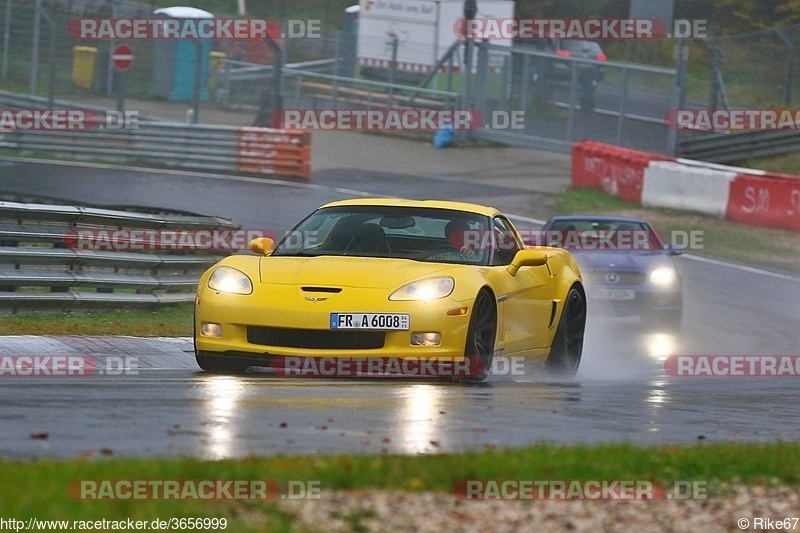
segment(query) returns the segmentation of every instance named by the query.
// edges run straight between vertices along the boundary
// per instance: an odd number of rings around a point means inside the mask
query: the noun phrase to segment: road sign
[[[121,72],[127,71],[132,65],[134,56],[133,54],[133,50],[128,44],[118,44],[113,50],[111,58],[114,68]]]

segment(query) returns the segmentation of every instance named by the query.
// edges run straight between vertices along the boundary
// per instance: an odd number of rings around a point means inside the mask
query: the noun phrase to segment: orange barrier
[[[237,171],[243,173],[294,176],[309,179],[311,175],[311,133],[307,131],[283,130],[264,128],[243,127],[239,128],[237,152]]]

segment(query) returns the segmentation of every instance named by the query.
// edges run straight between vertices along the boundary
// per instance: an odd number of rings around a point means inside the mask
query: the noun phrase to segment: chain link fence
[[[42,2],[37,20],[37,3],[32,0],[0,0],[0,89],[66,100],[70,99],[87,100],[95,96],[118,97],[123,84],[126,98],[156,98],[190,103],[195,93],[195,76],[184,66],[194,61],[196,41],[190,42],[136,40],[129,42],[134,51],[133,65],[124,75],[116,72],[111,65],[111,54],[117,42],[107,40],[75,41],[66,32],[68,20],[75,18],[150,18],[157,6],[145,3],[98,0],[51,0]],[[271,88],[272,78],[271,69],[276,60],[274,51],[265,41],[228,39],[201,43],[203,62],[199,91],[202,101],[230,104],[257,105],[262,90]],[[282,40],[284,63],[312,63],[309,69],[338,73],[355,61],[354,38],[343,36],[338,32],[323,32],[313,35]],[[313,63],[326,59],[329,63]]]
[[[680,139],[692,136],[669,131],[664,120],[669,110],[684,106],[692,108],[764,108],[793,105],[800,96],[800,68],[796,64],[800,25],[738,35],[688,41],[688,62],[682,72],[674,50],[677,41],[600,42],[595,54],[560,54],[561,50],[522,42],[510,47],[477,43],[471,45],[472,76],[465,75],[465,43],[456,42],[443,62],[434,67],[424,62],[416,64],[403,58],[431,54],[401,31],[366,44],[380,48],[382,58],[396,45],[400,61],[359,61],[355,33],[327,30],[313,36],[281,39],[282,58],[265,41],[229,40],[202,43],[203,66],[197,87],[192,69],[182,68],[193,61],[196,48],[163,41],[133,41],[134,62],[124,77],[109,67],[114,41],[75,41],[66,34],[67,21],[77,17],[151,17],[155,3],[112,0],[0,0],[0,89],[89,104],[97,97],[116,98],[123,89],[128,98],[172,101],[186,109],[197,93],[206,104],[255,113],[266,105],[316,109],[363,109],[420,107],[434,109],[475,109],[483,113],[487,127],[474,133],[475,138],[535,147],[566,149],[570,143],[590,139],[653,152],[674,154]],[[345,18],[339,1],[330,7],[315,7],[327,21]],[[506,118],[515,111],[524,114],[523,127],[513,127]],[[281,80],[276,78],[276,61],[283,65]],[[290,5],[286,3],[276,17],[288,15]],[[282,89],[278,98],[274,91],[279,83]]]
[[[472,103],[487,119],[489,127],[477,132],[476,137],[502,142],[567,150],[575,142],[589,139],[638,149],[663,153],[669,151],[669,132],[664,125],[664,117],[676,101],[676,70],[607,60],[604,54],[596,53],[594,59],[558,55],[550,51],[527,46],[505,47],[483,44],[478,47]],[[506,113],[521,112],[523,127],[505,126]]]
[[[791,106],[798,100],[800,89],[800,69],[796,63],[800,50],[800,24],[739,35],[710,38],[706,42],[709,58],[698,58],[701,67],[710,60],[713,84],[709,107],[769,108],[775,106]]]

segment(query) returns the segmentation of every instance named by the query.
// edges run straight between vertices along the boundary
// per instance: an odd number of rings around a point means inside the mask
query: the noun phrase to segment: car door
[[[492,222],[493,237],[491,265],[495,279],[495,287],[499,289],[496,295],[503,319],[503,327],[500,333],[505,344],[505,353],[522,353],[548,345],[547,334],[552,312],[552,286],[550,272],[547,265],[536,267],[523,267],[513,277],[507,270],[517,252],[524,247],[517,233],[509,221],[497,215]]]

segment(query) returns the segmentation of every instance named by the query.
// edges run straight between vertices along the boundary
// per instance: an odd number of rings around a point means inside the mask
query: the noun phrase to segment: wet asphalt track
[[[382,381],[378,382],[280,379],[260,376],[228,377],[206,375],[195,368],[188,342],[33,338],[4,338],[0,354],[38,354],[57,353],[95,356],[101,361],[126,354],[138,357],[138,374],[73,378],[0,377],[0,456],[72,456],[109,449],[116,455],[189,455],[207,458],[239,457],[248,455],[334,453],[436,453],[488,447],[515,447],[542,441],[572,443],[628,440],[643,444],[695,442],[701,436],[707,441],[800,440],[796,395],[800,378],[679,378],[666,375],[662,359],[670,354],[800,355],[800,279],[683,258],[680,262],[686,288],[685,325],[682,334],[638,334],[636,326],[608,322],[594,305],[581,372],[573,382],[554,382],[530,372],[523,376],[499,375],[480,385]],[[19,163],[3,164],[2,190],[44,195],[108,205],[156,205],[236,218],[246,227],[282,231],[320,203],[361,192],[416,197],[445,197],[490,203],[510,213],[536,217],[543,198],[514,190],[458,185],[446,180],[423,180],[390,174],[362,176],[331,171],[297,187],[254,180],[231,181],[152,172],[114,171]],[[34,433],[49,433],[46,440],[31,440]]]

